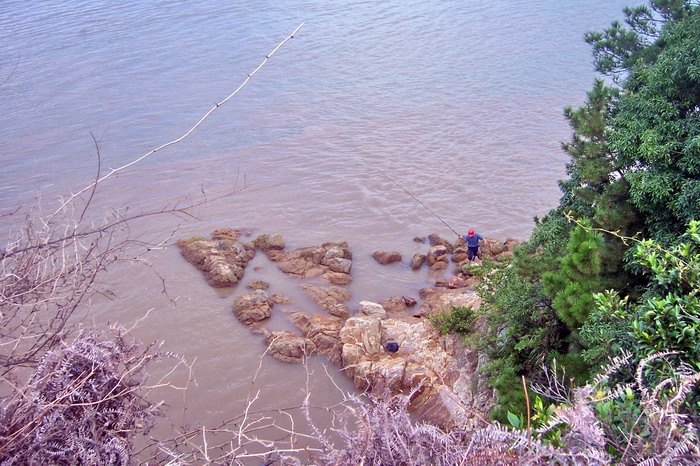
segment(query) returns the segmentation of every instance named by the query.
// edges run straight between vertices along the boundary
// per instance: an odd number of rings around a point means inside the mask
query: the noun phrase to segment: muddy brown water
[[[590,50],[581,37],[585,31],[602,28],[621,16],[628,0],[562,1],[414,1],[188,2],[134,1],[109,4],[95,0],[61,2],[5,0],[0,3],[0,199],[3,212],[24,206],[18,215],[0,218],[0,229],[5,235],[39,195],[47,211],[57,205],[56,197],[83,186],[94,176],[96,160],[91,131],[99,142],[103,170],[118,166],[183,133],[216,102],[231,92],[277,43],[303,21],[302,31],[276,54],[236,99],[218,110],[196,133],[175,147],[162,151],[102,186],[93,202],[93,213],[129,207],[131,213],[170,205],[211,200],[193,210],[196,220],[164,215],[131,224],[134,237],[158,241],[177,228],[174,238],[206,236],[215,228],[232,227],[283,234],[290,249],[347,240],[354,255],[351,309],[360,300],[381,300],[394,295],[417,296],[418,289],[434,280],[425,269],[413,273],[406,263],[380,267],[370,256],[376,250],[399,250],[407,258],[428,248],[411,240],[435,232],[452,239],[454,233],[380,172],[387,173],[460,233],[472,227],[485,236],[527,238],[534,217],[556,205],[567,158],[559,146],[571,134],[561,112],[564,106],[581,104],[594,79]],[[164,340],[164,348],[195,361],[195,380],[186,396],[188,423],[211,425],[241,411],[264,349],[261,337],[240,324],[231,313],[232,297],[242,289],[212,290],[172,245],[149,256],[149,265],[122,264],[104,278],[117,297],[112,300],[96,298],[89,305],[90,320],[129,324],[154,309],[133,333],[145,341]],[[261,406],[272,407],[297,403],[308,378],[304,369],[266,358],[257,377]],[[288,295],[299,310],[315,310],[293,280],[283,275],[261,254],[249,266],[244,282],[259,278],[272,284],[270,291]],[[322,371],[323,360],[316,358],[312,380],[319,405],[337,400],[337,389]],[[267,324],[272,329],[291,327],[280,311]],[[182,402],[181,393],[163,395],[173,406]],[[345,377],[335,375],[335,384],[351,389]]]

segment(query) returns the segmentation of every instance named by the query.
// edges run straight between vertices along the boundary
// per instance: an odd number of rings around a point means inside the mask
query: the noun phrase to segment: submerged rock
[[[385,265],[401,261],[402,257],[401,253],[395,251],[387,252],[383,252],[377,251],[372,254],[372,256],[379,264]]]
[[[234,300],[233,309],[235,316],[243,323],[249,325],[261,321],[270,317],[274,303],[266,292],[262,290],[254,291],[256,292],[240,295]]]
[[[266,290],[270,287],[269,283],[261,280],[254,280],[246,285],[246,288],[256,290],[260,289],[261,290]]]
[[[203,272],[210,286],[217,287],[226,287],[235,285],[240,281],[249,262],[254,255],[254,251],[246,248],[244,244],[234,240],[228,239],[208,240],[198,237],[182,240],[176,243],[185,259]]]
[[[254,243],[255,246],[267,254],[268,252],[273,251],[277,251],[284,250],[285,246],[285,241],[283,237],[278,233],[266,233],[259,236],[255,238]]]
[[[411,263],[411,266],[412,270],[418,270],[426,261],[427,260],[427,256],[423,254],[417,253],[413,256]]]

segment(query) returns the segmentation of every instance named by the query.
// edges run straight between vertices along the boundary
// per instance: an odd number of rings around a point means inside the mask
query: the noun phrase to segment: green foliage
[[[696,369],[700,368],[700,303],[700,222],[694,221],[689,224],[688,230],[681,238],[682,242],[668,250],[661,249],[657,244],[649,240],[644,241],[638,245],[636,253],[637,261],[649,270],[651,277],[651,285],[647,292],[635,306],[632,333],[636,340],[638,353],[643,356],[660,351],[679,351],[683,353],[682,359]]]
[[[590,310],[593,308],[593,293],[600,291],[600,277],[601,263],[598,251],[603,242],[601,234],[581,226],[577,226],[571,233],[567,249],[567,254],[560,259],[561,266],[559,270],[545,273],[542,277],[543,286],[548,295],[553,297],[552,305],[556,309],[558,317],[572,330],[576,330],[587,321]]]
[[[617,355],[625,351],[632,351],[634,346],[630,330],[628,298],[621,298],[615,291],[609,290],[608,291],[594,295],[595,304],[587,322],[581,328],[579,335],[584,348],[582,356],[586,363],[594,367],[599,367],[606,363],[611,355]]]
[[[496,391],[499,405],[492,414],[494,418],[505,421],[508,411],[520,413],[525,409],[524,395],[519,381],[522,374],[528,376],[539,371],[541,363],[547,360],[550,353],[561,350],[564,343],[566,329],[559,320],[546,295],[538,284],[524,279],[518,268],[516,259],[512,264],[495,263],[489,265],[490,269],[476,288],[483,300],[480,312],[487,317],[490,331],[480,342],[492,361],[483,369],[491,374],[489,381]],[[521,250],[516,253],[516,257],[525,253]]]
[[[476,319],[476,315],[470,307],[460,306],[452,306],[450,311],[446,311],[429,317],[430,322],[438,329],[441,334],[457,333],[463,336],[470,334],[473,330]]]
[[[694,7],[694,13],[689,15],[686,7],[670,7],[670,15],[678,20],[668,22],[658,31],[659,35],[653,55],[645,60],[645,66],[632,66],[625,82],[625,92],[620,96],[615,116],[610,121],[610,146],[616,154],[616,167],[622,172],[629,187],[630,202],[640,211],[650,236],[670,245],[683,230],[691,219],[700,218],[700,88],[700,17],[698,7]]]
[[[613,22],[611,26],[602,32],[590,32],[586,34],[586,41],[592,46],[596,69],[600,72],[611,77],[618,82],[632,69],[641,67],[652,62],[659,51],[665,44],[661,40],[665,25],[675,23],[693,15],[697,10],[697,2],[692,0],[650,0],[650,7],[642,6],[625,9],[627,28],[619,21]]]
[[[615,23],[605,31],[589,33],[585,38],[593,47],[597,70],[612,77],[618,88],[597,79],[581,108],[564,110],[573,131],[571,140],[562,145],[572,159],[567,166],[567,179],[560,182],[562,193],[559,206],[538,220],[530,240],[515,250],[512,263],[487,270],[479,291],[484,301],[482,311],[488,316],[492,331],[485,343],[493,362],[489,367],[500,405],[494,416],[506,420],[508,413],[523,413],[524,397],[517,381],[520,375],[538,376],[539,366],[555,357],[567,365],[568,372],[581,379],[590,367],[600,366],[609,355],[628,350],[642,356],[670,349],[684,352],[686,362],[700,365],[700,286],[697,279],[697,227],[693,223],[684,238],[679,238],[692,219],[700,218],[700,8],[698,0],[651,0],[649,5],[625,9],[626,21]],[[654,239],[643,242],[635,255],[627,240]],[[582,226],[574,226],[568,219],[582,219]]]

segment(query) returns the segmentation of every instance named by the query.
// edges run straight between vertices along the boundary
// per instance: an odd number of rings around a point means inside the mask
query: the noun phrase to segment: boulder
[[[285,241],[283,237],[278,233],[266,233],[258,236],[254,241],[254,245],[261,250],[266,253],[273,250],[284,250],[285,246]]]
[[[411,263],[411,269],[414,270],[418,270],[427,259],[427,256],[419,253],[415,253],[413,257]]]
[[[454,289],[435,287],[427,287],[420,290],[419,294],[425,305],[429,306],[431,313],[438,312],[449,311],[452,306],[459,307],[463,306],[478,310],[481,304],[481,299],[475,291],[466,288]]]
[[[463,277],[459,276],[454,276],[449,280],[448,287],[449,288],[453,289],[458,288],[464,288],[467,286],[467,282]]]
[[[447,247],[443,245],[437,245],[431,247],[427,255],[427,263],[431,270],[443,270],[447,268],[448,262]]]
[[[338,317],[345,318],[349,317],[349,309],[343,302],[351,298],[350,292],[344,288],[337,286],[322,287],[316,286],[306,283],[300,285],[300,287],[309,297],[313,301],[330,314]]]
[[[357,313],[361,315],[370,316],[375,316],[381,319],[387,317],[387,312],[384,307],[380,304],[367,301],[361,301],[358,305],[358,309]]]
[[[402,299],[403,299],[406,306],[408,307],[412,307],[416,305],[417,304],[417,300],[411,297],[405,296],[403,296]]]
[[[389,252],[383,252],[377,251],[372,254],[373,258],[379,263],[383,265],[399,262],[403,259],[401,253],[395,251]]]
[[[429,243],[431,246],[442,245],[446,247],[448,254],[452,252],[453,246],[451,242],[445,239],[434,233],[428,236]]]
[[[359,316],[347,319],[340,331],[340,338],[342,345],[342,356],[343,368],[347,369],[349,373],[353,372],[352,366],[365,359],[377,356],[385,351],[382,345],[381,338],[381,320],[375,316]]]
[[[255,292],[241,295],[234,300],[233,311],[237,318],[244,324],[250,325],[270,317],[274,303],[264,290],[256,290]]]
[[[403,297],[391,297],[386,300],[380,303],[383,308],[389,313],[398,313],[402,312],[406,310],[406,303]]]
[[[252,256],[242,243],[230,239],[208,240],[203,238],[196,237],[185,240],[181,240],[176,243],[185,259],[203,272],[210,286],[217,287],[226,287],[236,285],[242,277],[247,266]]]
[[[327,265],[329,269],[333,272],[340,273],[349,274],[352,265],[352,261],[342,258],[333,258],[327,260]]]
[[[293,333],[284,331],[275,331],[269,333],[265,339],[265,343],[268,347],[268,354],[273,357],[284,362],[303,362],[306,357],[316,352],[316,345],[309,339]]]
[[[506,246],[501,242],[497,240],[489,238],[485,238],[482,243],[480,250],[481,253],[490,256],[496,256],[502,253],[506,250]]]

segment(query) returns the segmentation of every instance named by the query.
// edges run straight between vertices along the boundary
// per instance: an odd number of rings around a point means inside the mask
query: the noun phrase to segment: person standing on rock
[[[463,238],[468,247],[468,260],[472,262],[474,258],[479,256],[478,255],[479,241],[483,241],[484,237],[476,232],[472,229],[469,229],[467,235]]]

